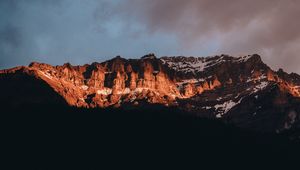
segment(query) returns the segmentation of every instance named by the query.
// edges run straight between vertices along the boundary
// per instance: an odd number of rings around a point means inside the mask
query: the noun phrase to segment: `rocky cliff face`
[[[300,110],[298,105],[300,96],[300,76],[294,73],[288,74],[282,70],[274,71],[264,64],[259,55],[251,55],[239,57],[232,57],[227,55],[223,55],[210,57],[166,57],[156,58],[152,53],[139,59],[125,59],[118,56],[110,60],[100,63],[94,63],[81,66],[73,66],[68,63],[61,66],[53,66],[46,64],[33,62],[29,65],[0,71],[0,83],[9,81],[13,79],[17,80],[24,75],[31,77],[44,83],[48,86],[66,101],[71,106],[90,108],[97,108],[135,106],[139,106],[144,103],[155,104],[161,104],[167,106],[174,106],[200,116],[225,119],[243,126],[258,128],[257,122],[262,123],[261,128],[281,131],[282,130],[292,128],[299,118],[298,114]],[[275,115],[277,123],[270,125],[264,125],[263,122],[269,113],[271,117]]]
[[[4,70],[0,71],[2,75],[10,74],[14,74],[18,71],[25,73],[30,72],[33,76],[46,82],[50,86],[59,94],[64,97],[68,104],[72,106],[92,108],[97,107],[119,106],[121,103],[126,102],[132,103],[138,100],[146,99],[149,103],[159,103],[166,104],[174,102],[176,97],[180,97],[181,95],[174,82],[168,74],[169,70],[161,61],[154,56],[150,55],[144,57],[141,59],[133,59],[127,60],[118,56],[111,60],[101,63],[92,63],[91,65],[75,66],[68,63],[61,66],[53,66],[46,64],[33,62],[27,67],[19,67],[12,69]]]

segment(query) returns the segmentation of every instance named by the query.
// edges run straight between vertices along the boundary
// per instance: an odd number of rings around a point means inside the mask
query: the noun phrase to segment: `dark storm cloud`
[[[79,64],[96,61],[102,61],[119,54],[128,57],[137,57],[149,52],[154,52],[160,55],[192,55],[201,56],[225,53],[235,55],[240,55],[258,53],[262,55],[264,61],[275,69],[282,67],[288,71],[300,72],[298,65],[300,61],[300,24],[298,20],[300,16],[300,1],[296,0],[150,0],[42,0],[0,0],[0,68],[23,64],[28,64],[32,59],[53,64],[60,64],[64,62]]]
[[[168,51],[172,51],[170,47],[176,47],[174,37],[161,35],[155,33],[148,37],[143,34],[136,36],[137,30],[134,25],[128,24],[119,17],[114,15],[116,10],[118,1],[102,0],[42,0],[0,0],[0,69],[11,67],[18,65],[26,65],[33,61],[46,62],[52,64],[61,64],[65,62],[70,62],[73,64],[83,64],[98,61],[103,61],[108,59],[117,55],[122,55],[126,57],[132,57],[141,56],[146,53],[153,52],[159,53]],[[167,45],[162,46],[157,43],[158,41]]]
[[[43,21],[44,18],[37,13],[39,8],[41,11],[44,6],[54,7],[60,3],[57,1],[53,1],[47,0],[42,3],[39,1],[34,1],[30,0],[26,1],[22,0],[12,0],[8,1],[2,0],[0,2],[0,21],[1,19],[0,28],[0,67],[9,67],[22,64],[26,64],[31,61],[35,60],[38,53],[36,38],[38,38],[45,27]]]
[[[231,54],[238,54],[259,53],[263,55],[265,61],[276,68],[283,67],[289,71],[295,71],[300,72],[298,65],[300,62],[300,30],[299,32],[300,24],[299,20],[300,16],[300,1],[294,0],[183,0],[153,0],[149,1],[143,0],[129,0],[120,5],[120,10],[123,16],[144,24],[149,32],[163,31],[168,33],[172,32],[180,37],[182,48],[199,47],[199,52],[202,50],[201,45],[213,40],[219,45],[215,52],[223,52]]]

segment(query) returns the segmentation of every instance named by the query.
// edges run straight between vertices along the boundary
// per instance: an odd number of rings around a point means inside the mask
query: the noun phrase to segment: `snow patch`
[[[97,90],[97,94],[102,95],[100,94],[105,95],[110,95],[112,92],[112,90],[108,88],[105,88],[101,90]]]
[[[227,101],[222,104],[218,104],[213,107],[217,110],[221,110],[222,112],[223,113],[219,113],[215,116],[218,118],[220,118],[234,107],[241,102],[243,98],[242,98],[237,102],[235,102],[231,100]]]
[[[189,79],[181,80],[181,82],[179,82],[175,83],[179,86],[190,83],[192,84],[196,83],[203,82],[206,80],[202,78],[200,79]]]
[[[221,55],[222,56],[206,57],[185,57],[181,56],[175,57],[164,57],[160,58],[160,59],[164,65],[165,63],[169,67],[175,70],[180,71],[187,73],[191,72],[192,73],[201,72],[205,70],[206,68],[221,64],[221,63],[228,62],[245,62],[252,57],[251,55],[239,57],[237,58]]]
[[[205,68],[207,64],[207,62],[205,62],[205,58],[200,57],[196,58],[182,58],[182,60],[180,61],[174,62],[176,61],[172,61],[172,57],[170,58],[162,58],[160,59],[163,63],[168,65],[168,67],[172,68],[172,69],[184,72],[194,72],[192,73],[204,71]]]
[[[89,87],[85,85],[84,85],[80,87],[84,90],[87,90]]]
[[[105,88],[101,90],[97,90],[97,94],[108,95],[110,95],[112,93],[112,89],[108,88]],[[120,95],[124,94],[128,94],[132,91],[128,88],[126,88],[122,91],[118,91],[116,94]]]
[[[202,108],[207,110],[213,108],[210,106],[204,106],[206,107],[202,107]]]
[[[259,90],[263,90],[265,88],[269,85],[269,82],[261,82],[260,84],[256,85],[254,89],[254,93],[258,92]]]
[[[267,79],[267,76],[265,75],[261,75],[260,77],[254,78],[248,78],[246,82],[248,83],[249,82],[258,81],[262,80]]]
[[[249,94],[253,94],[256,93],[261,90],[265,89],[269,84],[269,82],[264,81],[262,82],[261,82],[253,87],[254,88],[247,88],[246,91],[253,91]],[[255,98],[257,99],[256,95]]]
[[[249,55],[247,56],[243,56],[238,58],[237,61],[240,62],[245,62],[253,56]]]
[[[214,106],[216,109],[220,109],[224,111],[224,113],[226,113],[233,107],[237,104],[238,103],[236,103],[231,100],[229,101],[228,101],[222,104],[218,104]]]
[[[143,90],[149,90],[149,88],[137,88],[133,91],[136,93],[142,93]]]
[[[219,97],[215,100],[219,101],[222,100],[222,97]]]
[[[118,91],[117,94],[120,95],[124,94],[128,94],[132,91],[128,88],[126,88],[122,91]]]
[[[222,116],[219,112],[216,116],[216,118],[221,118]]]

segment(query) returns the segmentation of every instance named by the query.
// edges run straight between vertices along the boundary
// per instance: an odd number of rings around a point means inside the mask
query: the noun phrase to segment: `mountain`
[[[71,169],[72,164],[76,168],[85,169],[94,162],[101,166],[107,166],[111,168],[115,166],[133,165],[141,167],[158,166],[173,167],[199,167],[208,166],[210,169],[215,166],[242,167],[247,166],[264,167],[277,167],[281,163],[285,168],[299,162],[300,93],[300,76],[294,73],[288,74],[281,69],[274,71],[263,62],[258,54],[239,57],[224,55],[208,57],[156,57],[153,53],[138,59],[125,59],[118,56],[105,62],[74,66],[68,63],[61,66],[54,66],[47,64],[34,62],[27,66],[21,66],[0,71],[0,92],[1,124],[2,154],[11,169],[16,169],[15,164],[30,169],[58,169]]]
[[[300,109],[300,75],[293,73],[289,74],[281,70],[275,71],[266,65],[257,54],[239,57],[224,55],[208,57],[186,57],[182,56],[157,58],[154,54],[148,54],[139,59],[126,59],[119,56],[101,63],[86,64],[81,66],[74,66],[68,63],[61,66],[54,66],[47,64],[34,62],[27,66],[21,66],[0,71],[0,89],[1,93],[0,102],[4,108],[14,108],[29,105],[53,105],[69,106],[81,108],[107,108],[124,109],[147,108],[158,105],[179,110],[193,116],[221,120],[239,127],[256,131],[281,133],[282,132],[298,130],[300,125],[299,117]]]

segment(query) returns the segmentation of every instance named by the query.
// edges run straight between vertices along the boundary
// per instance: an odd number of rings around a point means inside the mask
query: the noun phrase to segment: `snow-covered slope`
[[[246,62],[249,58],[253,57],[251,55],[238,57],[231,57],[227,55],[220,55],[222,56],[206,57],[186,57],[182,56],[166,57],[161,57],[160,60],[170,68],[179,72],[183,72],[187,73],[191,72],[195,74],[199,72],[203,72],[206,68],[221,64],[227,62]]]

